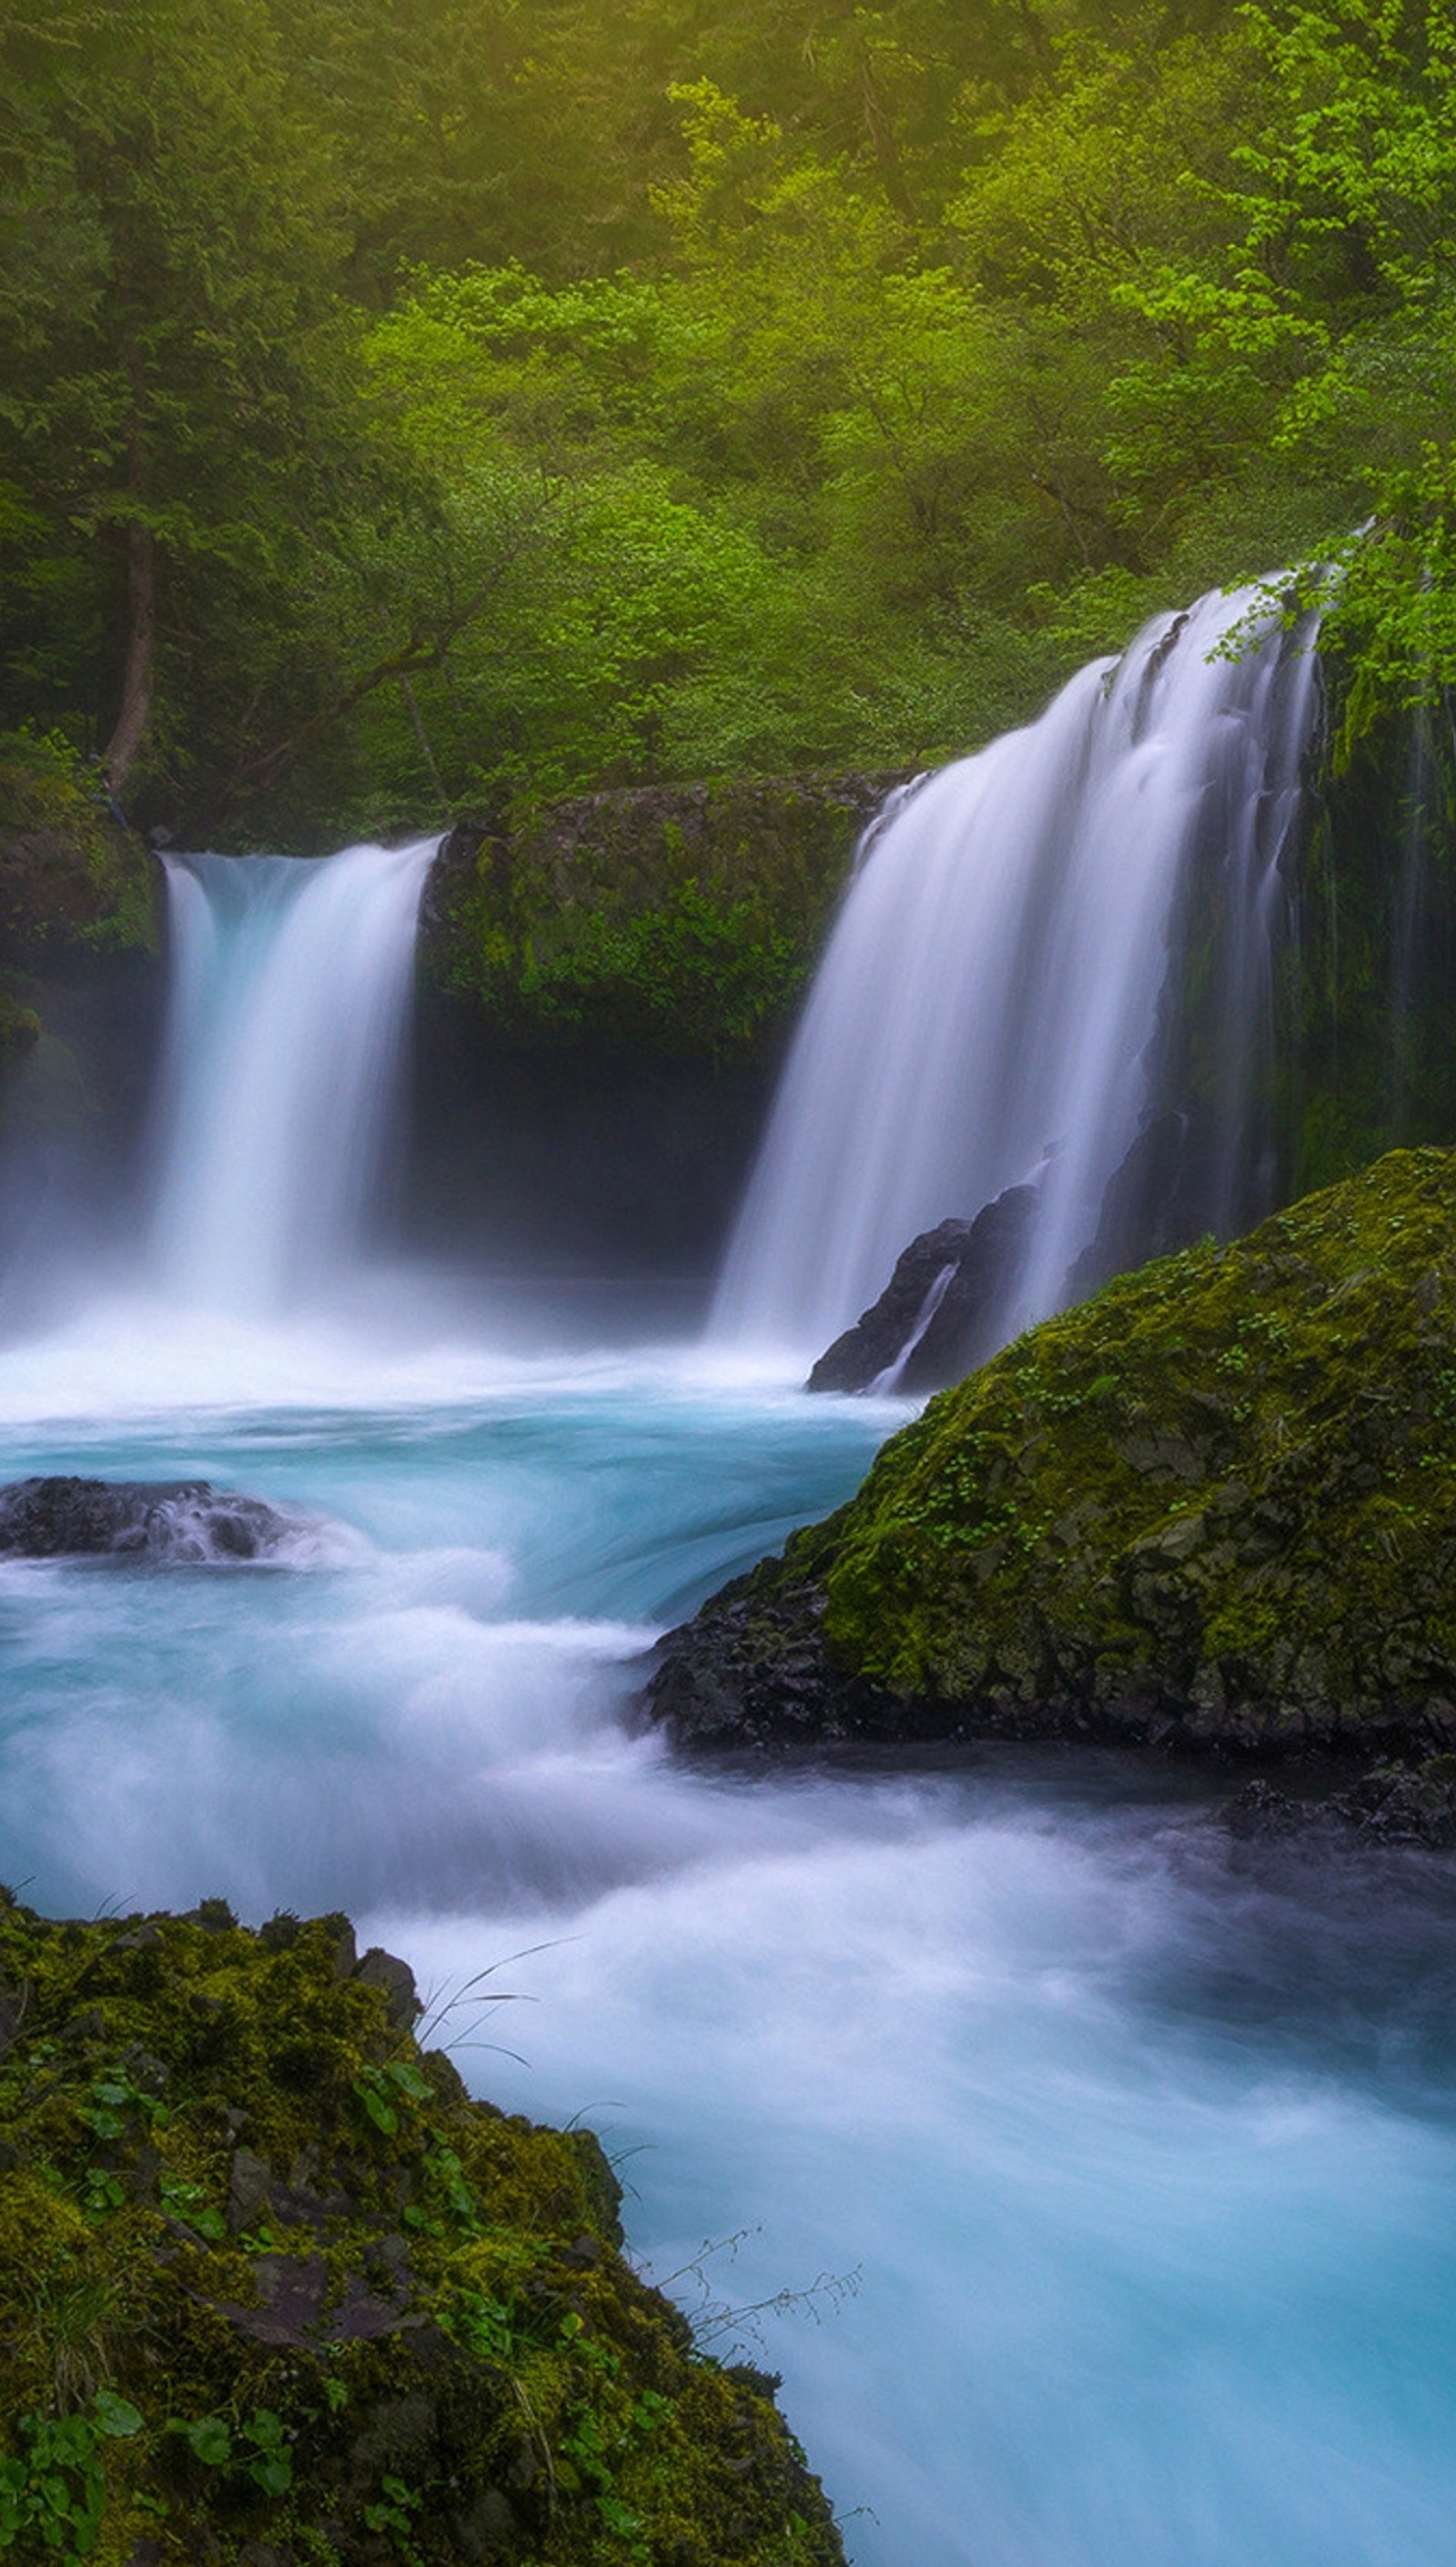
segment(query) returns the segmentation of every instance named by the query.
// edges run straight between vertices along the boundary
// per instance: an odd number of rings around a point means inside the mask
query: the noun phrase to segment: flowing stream
[[[320,914],[345,873],[189,866],[175,883],[215,986],[206,1034],[173,1033],[155,1204],[133,1277],[51,1330],[0,1346],[0,1479],[38,1471],[212,1479],[297,1510],[297,1550],[270,1566],[0,1565],[0,1875],[56,1913],[230,1897],[244,1916],[338,1906],[411,1961],[469,2082],[508,2107],[597,2126],[620,2168],[635,2250],[704,2316],[709,2342],[782,2371],[786,2412],[834,2493],[858,2567],[1420,2567],[1449,2555],[1456,2494],[1456,1885],[1446,1860],[1246,1845],[1221,1826],[1199,1781],[1102,1757],[993,1753],[707,1772],[679,1766],[631,1714],[642,1649],[714,1585],[850,1491],[903,1405],[806,1397],[702,1345],[612,1350],[540,1312],[371,1265],[359,1236],[360,1186],[329,1195],[334,1278],[322,1299],[314,1199],[334,1153],[374,1167],[376,1109],[344,1106],[346,1081],[276,1119],[315,1172],[246,1223],[236,1203],[291,1021],[350,1028],[377,1064],[399,1046],[405,974],[356,960]],[[408,955],[411,865],[374,849],[346,856],[362,915],[378,897]],[[189,1058],[226,1101],[220,1120],[190,1088]],[[275,1018],[266,1042],[228,963]]]

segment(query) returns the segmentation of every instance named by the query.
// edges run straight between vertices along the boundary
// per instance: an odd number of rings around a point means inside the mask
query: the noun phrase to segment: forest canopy
[[[1348,669],[1346,734],[1456,678],[1456,33],[1446,7],[1393,0],[1359,11],[1281,0],[0,0],[0,718],[11,746],[61,742],[137,810],[230,842],[303,841],[552,793],[689,775],[910,765],[958,753],[1030,711],[1070,668],[1203,587],[1292,570],[1325,596]]]

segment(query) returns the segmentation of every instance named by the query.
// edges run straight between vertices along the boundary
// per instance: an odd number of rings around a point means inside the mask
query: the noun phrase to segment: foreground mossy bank
[[[450,2567],[453,2561],[592,2562],[592,2567],[829,2567],[842,2556],[826,2505],[755,2374],[696,2358],[687,2322],[622,2260],[615,2180],[589,2134],[559,2134],[469,2102],[448,2060],[415,2045],[410,1974],[378,1952],[359,1962],[346,1918],[280,1919],[252,1934],[215,1901],[190,1915],[48,1923],[0,1891],[0,2551],[25,2559],[89,2557],[115,2567],[209,2561],[220,2567]]]
[[[668,1643],[650,1702],[683,1743],[720,1746],[853,1737],[1087,1736],[1266,1752],[1439,1750],[1456,1743],[1456,1153],[1393,1152],[1362,1175],[1308,1198],[1230,1247],[1200,1246],[1112,1284],[1093,1301],[1031,1330],[889,1442],[854,1500],[714,1599]]]

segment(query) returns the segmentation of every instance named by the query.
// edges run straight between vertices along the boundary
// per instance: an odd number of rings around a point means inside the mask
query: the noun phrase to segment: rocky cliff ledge
[[[1456,1743],[1456,1154],[1393,1152],[1362,1175],[1304,1200],[1231,1247],[1200,1246],[1111,1284],[1092,1301],[1027,1333],[889,1442],[854,1500],[719,1595],[666,1642],[648,1708],[692,1748],[950,1736],[1090,1737],[1257,1754],[1434,1752]]]
[[[686,2321],[621,2256],[616,2183],[594,2138],[545,2130],[469,2101],[447,2057],[416,2047],[416,1993],[405,1965],[376,1950],[358,1958],[348,1919],[279,1917],[253,1934],[213,1900],[191,1914],[49,1923],[0,1890],[0,2548],[22,2560],[89,2557],[108,2567],[447,2567],[490,2560],[534,2567],[843,2567],[832,2519],[756,2373],[698,2357]]]
[[[902,776],[874,774],[775,781],[734,780],[646,787],[582,796],[492,819],[461,820],[445,841],[426,897],[426,967],[437,982],[478,1004],[502,1034],[533,1042],[585,1037],[644,1045],[674,1055],[741,1056],[780,1025],[803,987],[860,834]]]

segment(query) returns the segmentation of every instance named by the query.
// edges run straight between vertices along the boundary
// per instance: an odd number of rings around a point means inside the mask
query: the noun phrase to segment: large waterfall
[[[168,861],[173,986],[159,1114],[158,1169],[150,1255],[155,1282],[174,1298],[261,1315],[334,1281],[355,1251],[379,1178],[412,981],[415,922],[424,881],[438,842],[433,839],[398,849],[361,845],[326,860],[192,855]]]
[[[942,771],[909,796],[868,846],[812,992],[725,1268],[714,1316],[719,1335],[815,1351],[881,1290],[907,1242],[953,1215],[967,1220],[1010,1187],[1034,1182],[1037,1203],[1003,1294],[999,1335],[1057,1306],[1097,1233],[1108,1188],[1153,1113],[1185,1110],[1190,1054],[1201,1106],[1196,1194],[1200,1226],[1222,1229],[1262,1209],[1272,1178],[1257,1109],[1271,1042],[1271,966],[1280,895],[1278,861],[1298,805],[1301,765],[1317,696],[1310,633],[1268,629],[1255,647],[1239,647],[1260,592],[1209,596],[1186,613],[1149,624],[1122,659],[1085,668],[1034,724]],[[1188,1025],[1192,983],[1198,988],[1198,1027]]]

